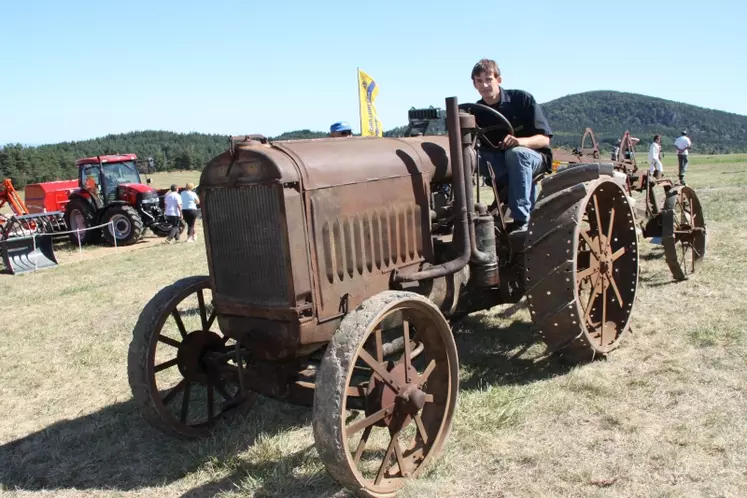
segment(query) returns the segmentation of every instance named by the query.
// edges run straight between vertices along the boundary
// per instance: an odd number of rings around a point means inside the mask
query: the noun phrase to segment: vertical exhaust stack
[[[466,188],[466,204],[470,207],[469,216],[469,236],[471,251],[470,263],[473,277],[479,286],[486,287],[498,286],[500,281],[499,273],[494,219],[483,204],[475,203],[472,187],[472,181],[475,169],[479,166],[475,163],[475,156],[473,146],[473,131],[476,127],[475,117],[469,113],[460,115],[464,181]]]
[[[452,175],[451,184],[454,197],[454,211],[455,219],[453,244],[458,255],[455,259],[446,262],[423,271],[405,275],[396,272],[393,279],[398,282],[409,282],[435,278],[455,273],[465,267],[469,262],[472,252],[472,246],[470,242],[470,229],[469,214],[473,208],[468,205],[467,189],[471,187],[471,180],[468,185],[464,182],[467,177],[465,172],[460,114],[456,97],[448,97],[446,101],[446,119],[448,132]],[[474,117],[472,121],[474,128]]]

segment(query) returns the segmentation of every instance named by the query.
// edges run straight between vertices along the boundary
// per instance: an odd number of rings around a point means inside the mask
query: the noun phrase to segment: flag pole
[[[358,94],[358,99],[357,106],[359,109],[359,118],[360,134],[363,135],[363,119],[361,105],[361,90],[360,73],[360,69],[358,66],[356,69],[357,74],[356,78],[357,82]]]

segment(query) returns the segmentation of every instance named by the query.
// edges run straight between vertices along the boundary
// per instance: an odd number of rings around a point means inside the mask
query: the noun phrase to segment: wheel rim
[[[458,371],[456,351],[448,324],[433,306],[418,300],[406,300],[396,304],[387,310],[367,328],[344,372],[344,396],[333,417],[340,421],[334,439],[320,442],[324,447],[320,453],[332,474],[339,480],[358,489],[363,488],[371,496],[386,496],[403,486],[406,479],[417,477],[433,456],[439,452],[450,429],[458,390]],[[334,454],[334,462],[326,457]]]
[[[81,232],[86,229],[86,222],[84,214],[78,209],[71,209],[70,220],[71,227],[70,228],[74,233],[74,236],[79,239],[83,239],[85,232]],[[75,232],[77,230],[82,230],[79,232]]]
[[[211,303],[213,295],[206,280],[185,290],[177,296],[164,308],[151,337],[146,363],[146,378],[149,384],[152,403],[161,420],[178,433],[191,437],[205,436],[219,420],[239,406],[245,409],[248,399],[241,400],[236,396],[240,393],[235,342],[222,335],[217,327],[215,311]]]
[[[132,229],[132,224],[130,219],[125,215],[119,214],[115,214],[109,219],[112,224],[109,229],[110,233],[118,240],[125,239],[130,236]]]
[[[679,280],[687,279],[699,270],[706,252],[706,227],[701,205],[694,191],[688,187],[676,187],[671,194],[668,204],[669,210],[665,211],[663,222],[666,231],[662,241],[665,247],[667,261],[675,278]]]
[[[594,349],[602,353],[609,352],[617,346],[627,327],[632,311],[637,287],[638,271],[637,240],[634,221],[624,191],[612,182],[605,182],[596,188],[580,207],[580,222],[576,228],[577,257],[574,265],[578,314],[584,335]]]

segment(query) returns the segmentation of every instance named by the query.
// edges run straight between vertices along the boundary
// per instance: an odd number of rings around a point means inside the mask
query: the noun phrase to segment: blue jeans
[[[479,169],[482,174],[490,179],[487,168],[489,162],[494,171],[497,190],[500,191],[500,186],[508,184],[508,204],[515,222],[526,222],[533,207],[535,194],[535,187],[532,182],[532,177],[543,169],[543,157],[534,150],[524,147],[515,147],[504,151],[489,149],[480,149]]]

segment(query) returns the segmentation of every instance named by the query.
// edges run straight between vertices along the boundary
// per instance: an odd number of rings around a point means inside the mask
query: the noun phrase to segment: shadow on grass
[[[311,421],[311,409],[261,398],[247,415],[217,428],[214,436],[198,441],[185,441],[166,436],[146,423],[140,416],[139,409],[133,400],[111,405],[95,413],[56,423],[40,431],[0,446],[0,489],[35,491],[89,489],[129,491],[169,485],[193,473],[208,474],[230,474],[192,489],[181,496],[188,498],[214,496],[222,491],[251,493],[255,496],[340,496],[346,493],[322,468],[313,445],[288,455],[270,451],[268,458],[260,462],[250,462],[238,456],[259,438],[265,440],[295,428],[309,428]],[[464,318],[454,329],[461,365],[471,374],[462,381],[461,390],[478,389],[490,384],[521,385],[565,373],[569,368],[553,357],[538,360],[517,357],[517,352],[525,351],[538,343],[529,323],[518,320],[505,327],[498,327],[480,315]],[[163,495],[165,490],[154,489],[153,494]]]
[[[481,315],[467,317],[459,322],[454,331],[455,340],[460,357],[460,362],[470,375],[460,383],[460,390],[478,389],[487,385],[524,385],[567,373],[572,367],[557,356],[525,357],[525,353],[535,346],[544,347],[533,331],[533,325],[528,321],[516,320],[506,327],[497,327],[489,322],[489,318]]]
[[[663,260],[665,259],[664,250],[662,246],[655,246],[649,250],[641,251],[639,254],[639,259],[642,261],[652,261]]]
[[[254,443],[257,437],[270,437],[293,428],[310,425],[310,410],[273,401],[261,399],[250,413],[216,428],[214,436],[198,441],[182,440],[164,435],[141,418],[136,403],[131,399],[82,417],[58,422],[38,432],[0,446],[0,489],[21,490],[80,489],[112,489],[126,491],[168,484],[178,480],[212,461],[225,462]]]

